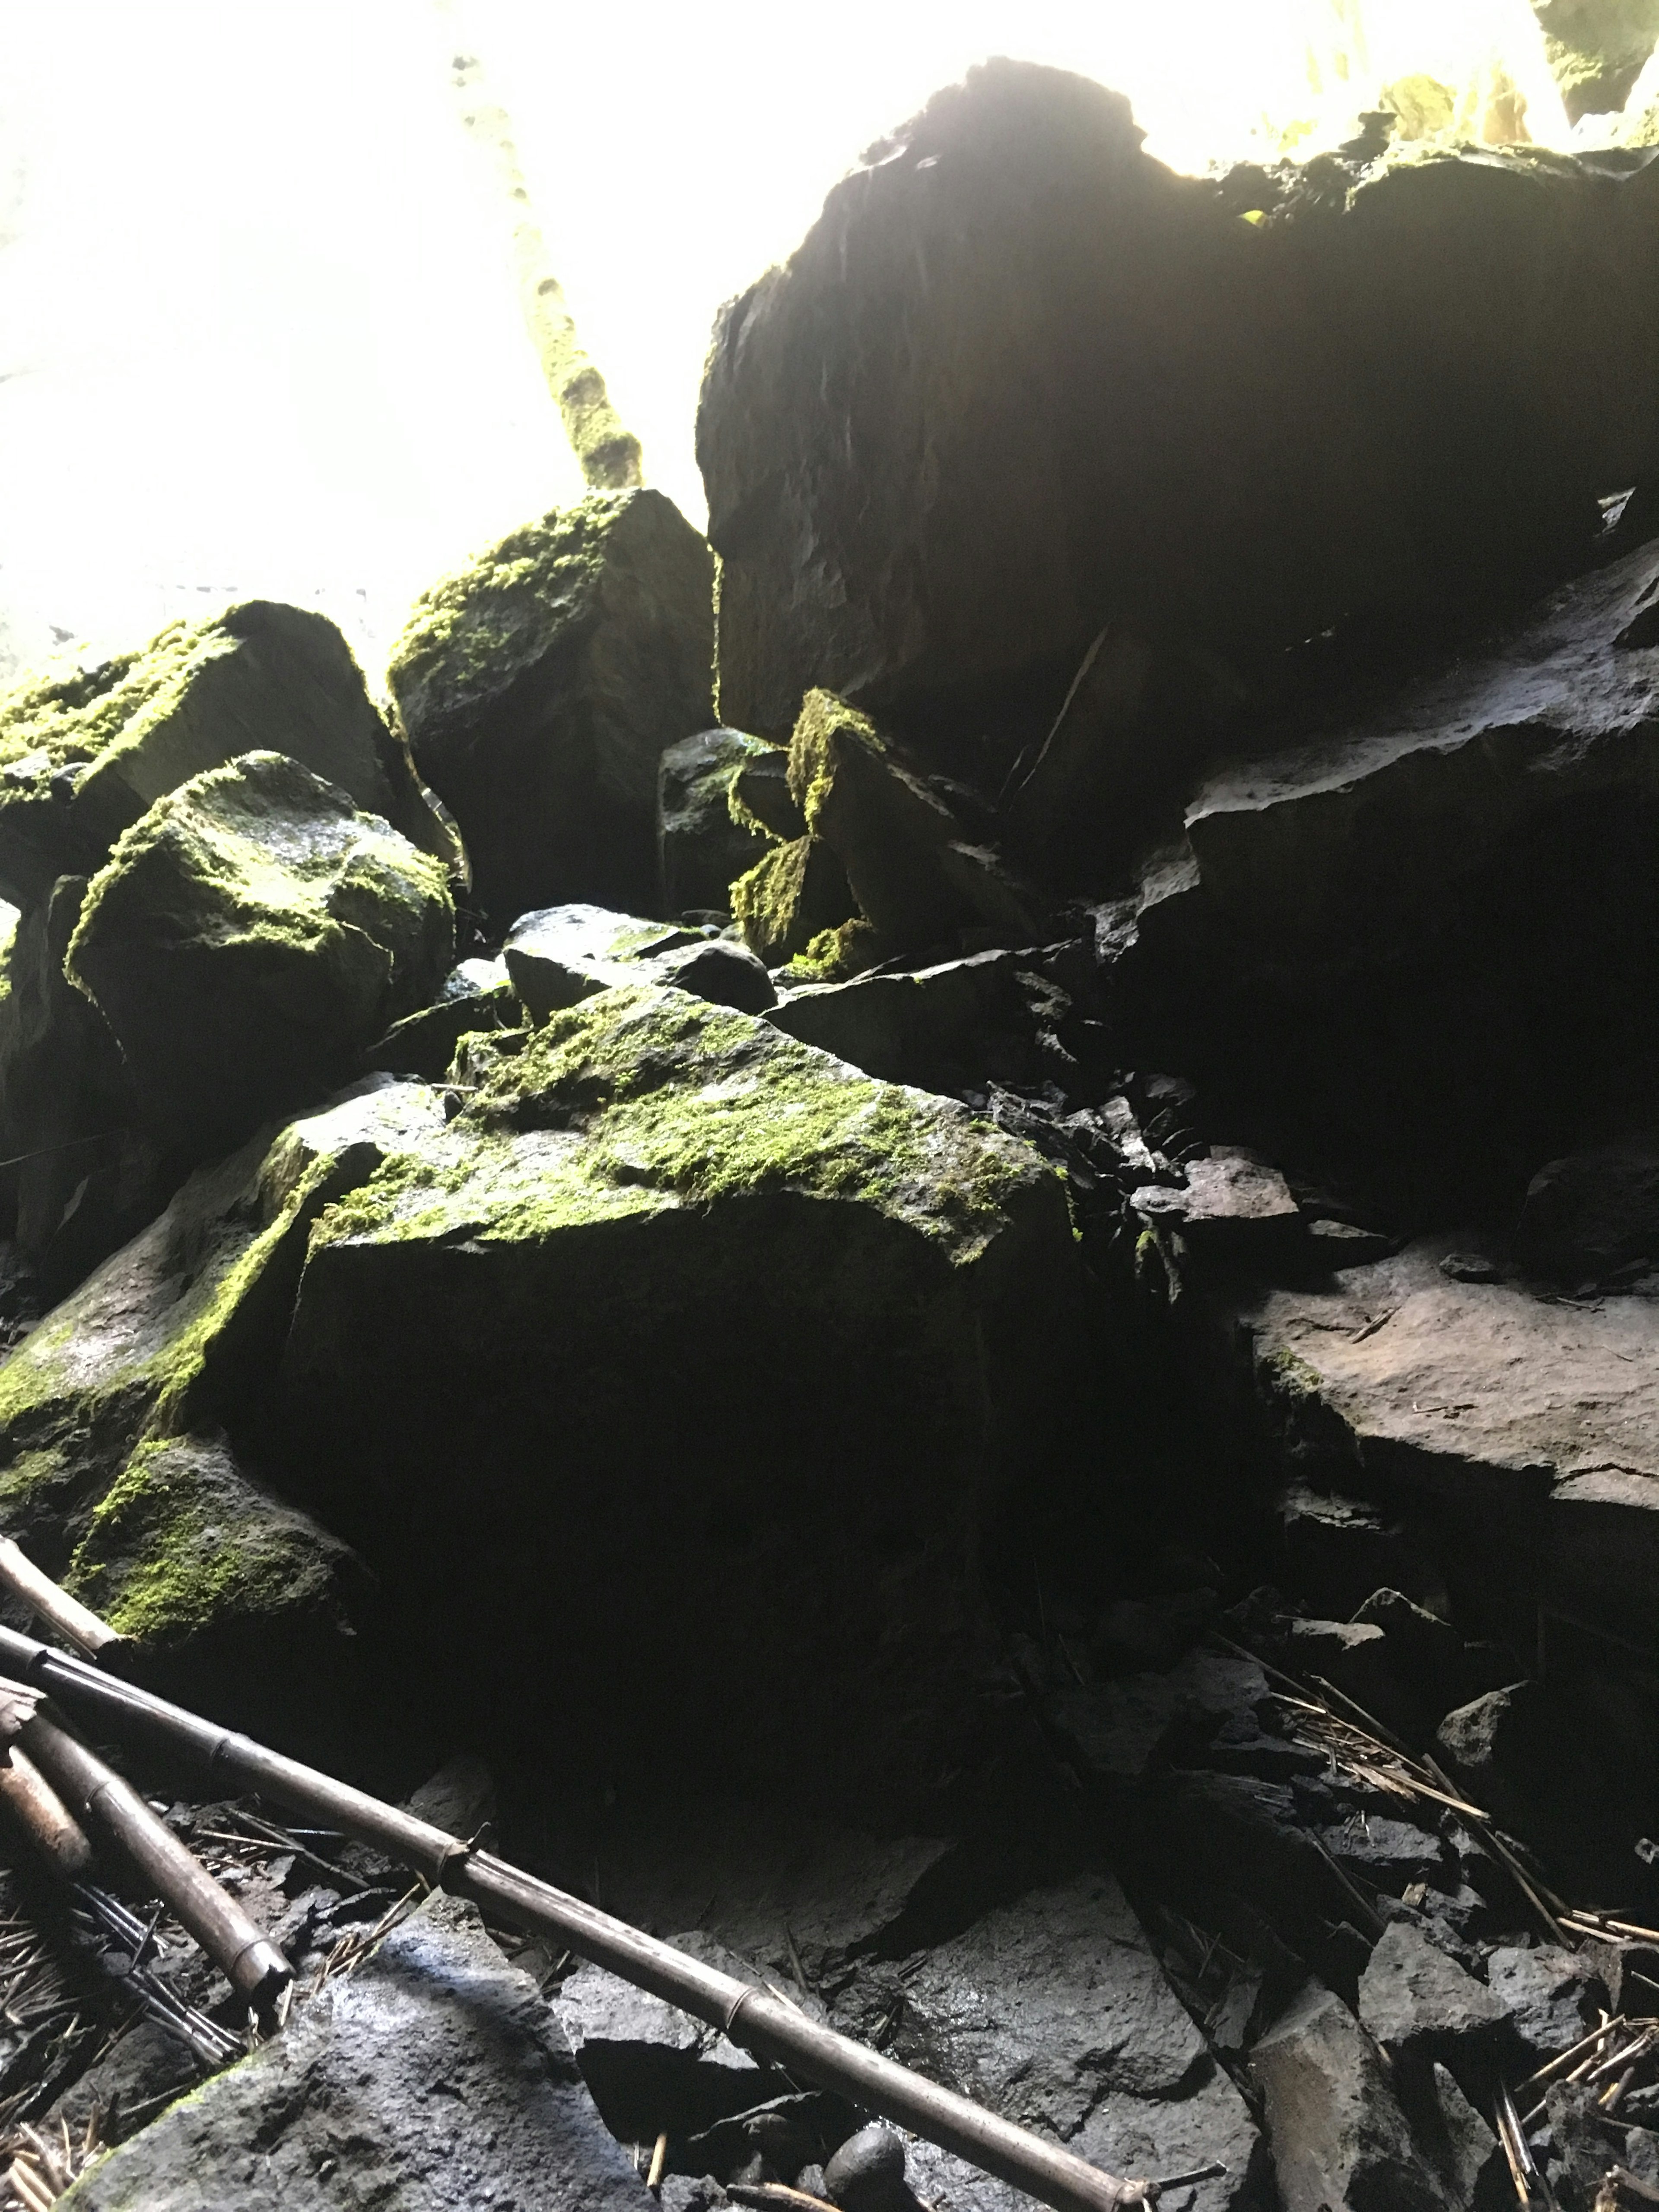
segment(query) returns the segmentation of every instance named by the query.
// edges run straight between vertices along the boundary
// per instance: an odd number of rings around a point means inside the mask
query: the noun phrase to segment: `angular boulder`
[[[1127,100],[1079,76],[998,59],[939,93],[835,186],[802,246],[721,312],[704,379],[696,440],[721,572],[719,654],[722,713],[742,726],[781,738],[813,684],[939,735],[965,767],[1006,769],[1011,749],[1042,734],[1091,639],[1106,625],[1261,660],[1334,624],[1521,575],[1593,537],[1598,494],[1636,482],[1659,458],[1659,332],[1651,316],[1659,171],[1620,177],[1533,150],[1358,155],[1206,180],[1178,177],[1143,154]]]
[[[788,1034],[838,1056],[881,1079],[937,1090],[960,1090],[989,1078],[1003,1083],[1030,1083],[1041,1079],[1036,1007],[1048,988],[1030,957],[996,950],[911,972],[860,976],[842,984],[807,986],[770,1012],[769,1018]]]
[[[933,1726],[915,1696],[879,1710],[905,1663],[932,1680],[959,1663],[975,1538],[1000,1480],[1034,1464],[1061,1410],[1052,1388],[1074,1340],[1078,1275],[1061,1184],[1034,1153],[947,1103],[874,1083],[755,1019],[659,988],[611,988],[551,1018],[514,1054],[475,1046],[477,1090],[449,1126],[393,1160],[313,1231],[286,1361],[291,1419],[327,1449],[291,1471],[413,1598],[471,1589],[499,1626],[489,1659],[532,1686],[557,1658],[562,1714],[601,1730],[644,1720],[652,1740],[773,1762],[852,1758],[862,1714],[877,1763],[911,1725]]]
[[[897,758],[870,720],[825,690],[808,692],[791,736],[787,785],[812,837],[834,851],[882,954],[915,952],[951,939],[958,929],[976,925],[1010,933],[1014,941],[1030,942],[1042,934],[1042,905],[1012,881],[990,854],[969,842],[963,825],[944,799]]]
[[[766,830],[753,819],[745,819],[732,801],[734,786],[747,767],[770,760],[783,767],[780,749],[735,730],[717,727],[684,739],[665,750],[659,764],[658,804],[659,858],[662,911],[673,916],[691,910],[728,908],[731,883],[762,859],[768,842]]]
[[[387,676],[420,772],[454,816],[471,858],[475,900],[500,928],[530,908],[580,899],[649,912],[658,899],[657,812],[659,762],[668,748],[711,725],[714,571],[708,545],[659,492],[597,493],[507,537],[467,568],[423,594],[390,659]]]
[[[268,1666],[275,1651],[333,1646],[363,1589],[362,1571],[328,1531],[273,1497],[246,1473],[223,1432],[240,1431],[269,1400],[310,1226],[325,1205],[371,1173],[386,1152],[443,1123],[441,1103],[429,1090],[380,1078],[325,1111],[257,1138],[227,1161],[196,1172],[155,1222],[104,1263],[0,1364],[0,1522],[48,1572],[62,1578],[145,1650],[208,1666],[232,1647]]]
[[[1120,2176],[1155,2178],[1219,2162],[1227,2172],[1197,2185],[1193,2204],[1210,2212],[1255,2201],[1258,2137],[1243,2098],[1210,2055],[1202,2036],[1175,1995],[1121,1890],[1111,1877],[1092,1875],[1030,1893],[975,1922],[965,1933],[904,1964],[891,2055]]]
[[[710,925],[683,928],[584,904],[569,904],[521,916],[502,947],[505,963],[521,1002],[535,1021],[605,988],[650,982],[672,986],[716,1004],[733,1006],[749,1012],[762,1012],[775,1004],[776,992],[762,963],[746,948],[721,937]]]
[[[1659,989],[1659,642],[1624,641],[1659,586],[1659,540],[1565,586],[1455,657],[1434,654],[1421,674],[1376,684],[1337,712],[1327,704],[1264,754],[1216,769],[1188,801],[1180,841],[1146,859],[1128,946],[1112,971],[1125,1049],[1144,1065],[1169,1064],[1310,1127],[1334,1157],[1364,1158],[1367,1182],[1409,1219],[1513,1218],[1529,1181],[1564,1152],[1563,1131],[1606,1132],[1609,1112],[1647,1097],[1645,1043],[1628,1014]],[[1536,1222],[1572,1194],[1539,1192]],[[1579,1206],[1595,1202],[1585,1168],[1572,1179]],[[1641,1205],[1642,1174],[1632,1161],[1630,1197]]]
[[[1419,2153],[1377,2049],[1337,1996],[1311,1982],[1256,2045],[1250,2065],[1262,2093],[1279,2193],[1286,2212],[1367,2212],[1386,2204],[1391,2212],[1455,2212],[1458,2200]]]
[[[392,1021],[428,1002],[453,960],[453,910],[443,866],[289,757],[257,752],[185,782],[124,834],[89,887],[66,956],[66,973],[97,1006],[119,1044],[144,1116],[167,1139],[200,1150],[240,1140],[264,1117],[325,1096]]]
[[[1498,2037],[1509,2011],[1500,1999],[1441,1950],[1413,1923],[1398,1921],[1384,1928],[1358,1984],[1358,2018],[1372,2039],[1397,2065],[1442,2059],[1452,2061],[1455,2073],[1464,2070],[1459,2061],[1492,2063],[1498,2055]]]
[[[443,831],[422,799],[407,757],[369,700],[362,673],[339,630],[321,614],[276,603],[252,600],[202,623],[173,623],[142,650],[69,675],[33,680],[0,698],[0,893],[27,904],[44,898],[57,876],[96,870],[117,836],[179,783],[252,750],[288,753],[428,850],[446,851]]]
[[[1651,1595],[1659,1573],[1659,1304],[1644,1297],[1613,1297],[1570,1308],[1513,1281],[1471,1282],[1449,1276],[1439,1264],[1462,1240],[1443,1235],[1414,1240],[1393,1258],[1346,1271],[1321,1291],[1268,1290],[1241,1298],[1233,1316],[1245,1329],[1256,1392],[1287,1454],[1322,1484],[1408,1504],[1435,1536],[1454,1586],[1480,1594],[1482,1630],[1526,1649],[1539,1603],[1572,1618],[1595,1618],[1630,1641],[1650,1644],[1656,1631]]]
[[[767,965],[775,966],[803,955],[822,936],[853,921],[857,909],[842,865],[828,845],[804,835],[775,845],[730,886],[732,911],[749,948]]]
[[[449,2212],[456,2205],[581,2205],[586,2212],[651,2212],[652,2200],[620,2144],[605,2130],[555,2017],[528,1976],[506,1964],[471,1906],[435,1896],[396,1929],[353,1973],[337,1975],[255,2054],[205,2084],[92,2167],[62,2201],[79,2212],[115,2212],[140,2204],[185,2212],[346,2212],[377,2201],[409,2212]]]

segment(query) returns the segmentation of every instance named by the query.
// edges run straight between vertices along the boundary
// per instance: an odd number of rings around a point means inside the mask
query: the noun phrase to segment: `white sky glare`
[[[848,0],[830,13],[757,0],[571,8],[501,0],[0,0],[0,661],[37,659],[62,631],[100,650],[141,641],[174,614],[255,592],[325,605],[372,662],[417,590],[494,537],[581,490],[519,314],[506,220],[488,169],[458,125],[446,66],[459,43],[478,52],[512,121],[544,230],[585,341],[645,447],[646,475],[702,521],[690,436],[697,384],[714,308],[799,241],[831,185],[868,143],[989,52],[1079,67],[1130,94],[1153,152],[1182,167],[1247,150],[1252,128],[1310,106],[1309,61],[1346,43],[1354,70],[1345,112],[1370,102],[1368,87],[1418,69],[1452,80],[1501,46],[1552,137],[1551,90],[1528,0],[957,0],[951,6]]]

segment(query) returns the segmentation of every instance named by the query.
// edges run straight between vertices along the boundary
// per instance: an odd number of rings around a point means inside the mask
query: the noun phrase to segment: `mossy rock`
[[[473,957],[459,963],[446,980],[433,1004],[400,1019],[364,1054],[365,1071],[381,1071],[434,1083],[441,1081],[452,1064],[463,1036],[474,1030],[489,1033],[514,1026],[523,1017],[519,999],[504,961]]]
[[[326,1212],[313,1231],[285,1362],[289,1430],[327,1444],[294,1471],[419,1616],[483,1607],[496,1626],[489,1664],[510,1671],[527,1715],[554,1683],[566,1723],[665,1738],[756,1770],[853,1758],[860,1731],[925,1730],[964,1708],[976,1540],[1000,1483],[1051,1448],[1079,1317],[1079,1278],[1062,1183],[1036,1154],[949,1102],[879,1083],[750,1018],[652,987],[611,989],[552,1018],[511,1054],[468,1040],[474,1096],[459,1115]],[[941,1686],[938,1704],[899,1691],[906,1666]],[[754,1688],[735,1711],[727,1691],[739,1677]]]
[[[430,1001],[453,958],[453,911],[444,867],[290,757],[256,752],[182,784],[125,833],[91,884],[65,959],[67,975],[98,1007],[119,1043],[144,1115],[168,1139],[203,1149],[238,1140],[266,1117],[319,1098],[353,1071],[362,1053],[396,1020]]]
[[[421,774],[453,815],[471,854],[475,900],[501,931],[529,909],[578,900],[649,912],[658,898],[658,767],[665,749],[712,724],[713,566],[707,544],[660,492],[599,493],[515,532],[420,599],[389,662],[388,678]]]
[[[368,699],[361,672],[340,631],[321,614],[276,603],[252,600],[199,623],[174,623],[143,648],[67,674],[32,678],[0,698],[0,892],[25,904],[44,898],[58,875],[94,871],[117,836],[179,783],[250,751],[267,749],[291,755],[428,850],[446,852],[444,832],[422,799],[406,754]]]
[[[742,732],[721,727],[701,732],[669,747],[661,757],[659,781],[658,835],[662,911],[669,915],[726,908],[731,881],[759,860],[771,840],[764,826],[744,815],[733,799],[736,779],[751,764],[769,759],[782,764],[780,750]]]
[[[442,1126],[442,1106],[433,1091],[378,1077],[321,1112],[258,1136],[232,1157],[191,1176],[159,1218],[100,1267],[0,1364],[0,1525],[53,1575],[72,1572],[83,1595],[137,1640],[246,1639],[276,1615],[319,1629],[338,1622],[360,1581],[337,1539],[270,1497],[242,1474],[222,1432],[246,1431],[270,1397],[310,1227],[325,1206],[373,1172],[385,1155]]]
[[[872,926],[885,956],[953,946],[960,929],[990,926],[1012,943],[1031,942],[1043,933],[1042,904],[1018,884],[993,853],[969,842],[964,826],[945,799],[898,757],[869,718],[827,690],[808,692],[790,741],[787,784],[813,837],[830,846],[841,861],[859,909]]]
[[[857,918],[845,871],[836,855],[822,842],[805,836],[772,848],[756,865],[730,885],[731,909],[750,949],[763,962],[771,966],[802,955],[819,936]]]

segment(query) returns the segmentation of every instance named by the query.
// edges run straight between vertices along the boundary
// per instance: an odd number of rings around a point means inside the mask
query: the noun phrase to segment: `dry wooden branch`
[[[131,1730],[195,1753],[212,1775],[225,1775],[375,1846],[434,1883],[478,1904],[489,1919],[556,1935],[572,1951],[724,2032],[735,2043],[911,2130],[1064,2212],[1111,2212],[1157,2202],[1155,2182],[1118,2178],[817,2023],[794,2009],[422,1820],[13,1631],[0,1628],[0,1665],[118,1729]]]
[[[43,1711],[38,1711],[21,1733],[28,1751],[80,1813],[112,1836],[248,2003],[265,2007],[292,1978],[292,1969],[283,1954],[124,1779]]]
[[[127,1639],[63,1589],[27,1559],[13,1538],[0,1538],[0,1582],[21,1598],[35,1613],[94,1660],[112,1646],[121,1646]]]

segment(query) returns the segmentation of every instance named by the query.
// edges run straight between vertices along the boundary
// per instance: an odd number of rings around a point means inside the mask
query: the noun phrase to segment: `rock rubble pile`
[[[256,603],[0,700],[0,891],[20,908],[0,976],[0,1528],[122,1633],[145,1680],[401,1792],[459,1744],[436,1817],[460,1835],[496,1820],[525,1862],[1194,2212],[1624,2205],[1659,2180],[1659,161],[1354,144],[1312,163],[1182,179],[1148,160],[1119,97],[1059,72],[997,62],[936,99],[836,188],[801,249],[722,313],[699,418],[710,542],[654,491],[603,492],[526,526],[424,595],[392,659],[385,709],[319,617]],[[0,2117],[103,2130],[76,2204],[365,2203],[560,2203],[781,2205],[780,2185],[854,2212],[1013,2212],[1014,2192],[568,1956],[502,1958],[475,1917],[434,1901],[388,1932],[389,1870],[243,1807],[177,1806],[281,1921],[305,1994],[287,2033],[155,2120],[198,2061],[94,2048],[88,1995],[67,2058],[26,2033],[0,2066]]]

